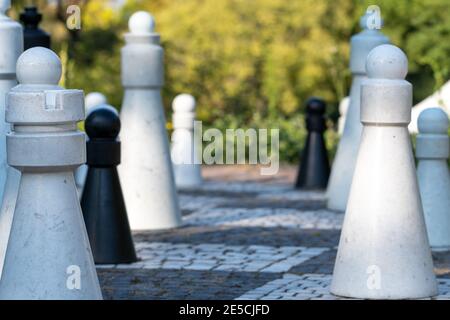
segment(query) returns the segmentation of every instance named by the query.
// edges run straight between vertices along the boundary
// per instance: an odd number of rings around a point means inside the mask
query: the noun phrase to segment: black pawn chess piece
[[[122,192],[116,165],[120,165],[121,149],[120,142],[117,138],[120,130],[120,119],[114,111],[105,108],[101,108],[92,112],[85,121],[85,128],[89,138],[87,142],[87,159],[88,171],[86,181],[81,200],[81,205],[95,263],[100,264],[107,264],[130,263],[137,260]]]
[[[296,188],[300,189],[317,190],[326,189],[330,172],[329,162],[323,134],[326,128],[325,120],[324,116],[326,105],[324,101],[318,98],[311,98],[307,101],[306,108],[306,125],[308,133],[305,147],[302,154],[296,185]]]
[[[39,46],[41,47],[50,48],[50,35],[38,27],[39,24],[42,19],[42,15],[38,11],[36,7],[26,7],[20,15],[20,20],[24,26],[23,35],[24,33],[24,51],[30,48]]]

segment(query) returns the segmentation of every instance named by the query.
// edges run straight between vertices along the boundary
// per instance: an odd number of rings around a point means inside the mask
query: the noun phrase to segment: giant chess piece
[[[20,84],[12,89],[7,97],[6,121],[12,124],[12,130],[7,136],[7,150],[8,164],[21,172],[20,183],[0,284],[0,299],[101,299],[101,292],[75,187],[73,170],[85,161],[85,135],[77,129],[76,123],[84,118],[83,94],[82,90],[65,90],[57,85],[61,75],[61,64],[57,55],[48,49],[39,46],[28,50],[19,57],[17,64],[17,77]]]
[[[174,172],[176,185],[179,189],[196,187],[202,184],[201,168],[197,153],[197,147],[195,146],[194,131],[195,112],[196,102],[194,97],[188,94],[180,94],[173,100],[173,127],[171,152]]]
[[[51,42],[49,34],[39,28],[39,24],[42,19],[42,14],[38,12],[37,7],[26,7],[20,15],[20,20],[24,26],[23,32],[24,44],[24,50],[34,47],[41,47],[50,48]]]
[[[326,129],[326,125],[324,116],[326,108],[326,104],[323,100],[316,98],[310,98],[306,104],[306,125],[308,133],[306,141],[306,144],[302,153],[300,165],[296,184],[296,188],[301,189],[325,189],[327,185],[330,170],[327,152],[324,139],[323,134]]]
[[[104,108],[108,109],[118,115],[119,115],[117,109],[110,105],[108,103],[107,99],[105,95],[99,92],[92,92],[88,94],[87,94],[85,98],[85,102],[86,118],[94,111],[100,108]]]
[[[369,52],[366,67],[369,79],[363,82],[361,89],[361,119],[363,130],[348,204],[345,217],[335,264],[331,290],[333,294],[346,297],[376,299],[397,299],[430,297],[437,294],[437,287],[426,230],[422,205],[419,192],[411,143],[407,127],[411,119],[412,93],[412,85],[404,79],[407,73],[408,63],[406,55],[397,47],[390,45],[382,45]]]
[[[86,113],[90,112],[90,110],[99,105],[103,105],[108,103],[107,99],[105,95],[99,92],[89,92],[85,97],[85,107]]]
[[[366,78],[365,63],[367,55],[372,49],[379,45],[389,43],[389,39],[382,34],[379,30],[373,29],[369,29],[367,21],[369,15],[367,14],[361,18],[360,24],[363,31],[351,38],[351,45],[350,68],[353,76],[350,94],[350,100],[343,133],[340,140],[332,167],[329,181],[327,189],[327,207],[334,210],[345,211],[349,194],[359,146],[362,128],[360,121],[360,89],[362,81]]]
[[[417,136],[416,155],[418,162],[417,172],[420,192],[424,210],[425,218],[430,244],[433,250],[450,250],[450,179],[447,161],[449,156],[449,141],[448,132],[449,120],[446,112],[439,108],[430,108],[422,111],[418,119],[419,136]]]
[[[6,154],[6,135],[10,130],[10,125],[4,120],[6,94],[17,84],[16,77],[16,62],[23,50],[23,43],[22,26],[5,15],[10,6],[10,0],[0,0],[0,100],[0,200],[2,200],[0,212],[0,275],[1,275],[6,247],[8,240],[18,191],[20,176],[20,172],[13,168],[7,165]]]
[[[136,230],[173,228],[181,225],[181,217],[173,174],[164,113],[162,102],[161,91],[163,84],[163,50],[160,44],[160,35],[154,32],[154,21],[152,16],[145,12],[141,11],[132,15],[129,21],[130,33],[125,35],[126,44],[122,49],[121,65],[122,83],[125,89],[123,102],[120,115],[122,126],[121,136],[122,146],[122,163],[118,168],[131,228]]]
[[[137,260],[120,183],[116,167],[120,162],[120,142],[117,138],[120,130],[120,121],[118,115],[113,111],[103,107],[92,112],[86,119],[85,128],[89,138],[87,142],[87,158],[88,172],[86,182],[81,201],[81,205],[94,258],[95,264],[108,264],[131,263]]]
[[[104,108],[108,109],[112,111],[118,115],[117,110],[113,107],[107,104],[107,100],[106,96],[99,92],[91,92],[85,96],[85,110],[86,118],[94,111],[100,108]],[[81,198],[87,174],[88,169],[86,164],[82,164],[75,172],[75,180],[78,192]]]
[[[14,21],[7,16],[6,13],[10,6],[10,0],[0,0],[0,112],[1,116],[0,121],[0,199],[2,199],[7,175],[8,167],[6,161],[6,133],[8,133],[10,129],[10,125],[4,121],[5,103],[5,98],[10,89],[17,84],[16,77],[16,63],[19,56],[23,50],[23,45],[22,28],[20,24]],[[15,175],[19,175],[17,171]]]

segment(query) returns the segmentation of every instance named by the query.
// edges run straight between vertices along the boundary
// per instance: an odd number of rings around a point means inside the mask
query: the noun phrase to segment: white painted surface
[[[130,22],[131,33],[125,35],[126,45],[122,49],[122,83],[125,89],[123,102],[120,115],[122,126],[120,137],[122,142],[122,163],[118,168],[130,223],[132,230],[165,229],[181,226],[181,217],[174,180],[162,100],[160,91],[163,85],[163,50],[159,43],[159,35],[153,32],[154,23],[152,17],[147,13],[140,12],[131,17]]]
[[[6,156],[6,135],[10,130],[10,125],[4,120],[6,93],[17,84],[16,77],[16,62],[23,49],[23,32],[20,24],[6,16],[6,12],[10,7],[10,1],[6,0],[1,0],[0,3],[0,105],[0,199],[2,202],[0,209],[0,276],[2,270],[3,262],[10,231],[14,207],[16,200],[18,187],[19,183],[20,173],[7,165]]]
[[[174,130],[172,134],[171,156],[172,160],[176,185],[180,189],[197,187],[202,184],[201,168],[197,153],[197,147],[195,146],[194,131],[195,112],[196,104],[195,98],[188,94],[180,94],[173,100],[173,117],[172,121]]]
[[[106,96],[99,92],[91,92],[85,96],[85,110],[86,118],[94,111],[100,108],[102,108],[110,110],[117,114],[118,114],[117,109],[112,106],[107,104],[107,100]],[[75,180],[79,197],[80,199],[83,191],[88,169],[87,164],[82,164],[75,172]],[[85,139],[88,139],[87,134]]]
[[[92,108],[102,104],[106,104],[108,103],[107,99],[105,95],[99,92],[91,92],[85,96],[85,104],[86,116],[89,111]]]
[[[83,92],[79,90],[65,90],[57,86],[61,73],[61,64],[56,54],[40,46],[28,50],[19,57],[17,64],[17,76],[20,83],[8,93],[6,120],[14,125],[14,130],[7,137],[8,164],[21,171],[18,197],[14,209],[11,228],[0,283],[0,299],[101,299],[102,297],[76,191],[73,170],[85,161],[85,135],[76,129],[76,123],[84,118]]]
[[[349,108],[350,98],[351,97],[347,96],[342,99],[339,105],[339,110],[340,116],[338,122],[338,132],[341,137],[342,135],[344,130],[346,119],[348,108]]]
[[[367,58],[367,70],[369,78],[361,86],[361,120],[364,126],[354,176],[340,240],[330,292],[339,296],[358,298],[383,299],[418,298],[437,295],[437,288],[417,180],[410,138],[407,128],[411,116],[412,90],[411,84],[403,79],[407,73],[407,58],[401,50],[391,45],[382,45],[371,51]]]
[[[17,84],[16,77],[16,62],[23,49],[23,34],[22,27],[20,24],[6,16],[6,12],[10,6],[10,1],[2,0],[0,3],[0,199],[2,199],[7,176],[8,166],[6,162],[6,134],[10,129],[10,125],[6,123],[4,119],[5,107],[5,98],[10,89]]]
[[[376,29],[371,30],[367,28],[366,20],[367,16],[361,17],[361,25],[362,31],[351,38],[351,48],[350,67],[353,77],[350,93],[350,98],[344,129],[337,150],[331,171],[327,189],[327,196],[328,200],[327,205],[329,209],[345,211],[349,194],[359,146],[362,128],[360,121],[360,89],[362,81],[366,79],[365,62],[368,53],[374,48],[379,45],[389,43],[389,39]]]
[[[434,250],[450,250],[450,179],[447,161],[449,154],[449,148],[448,127],[449,123],[448,116],[441,108],[430,108],[423,110],[418,119],[419,133],[417,137],[416,154],[418,165],[417,172],[420,190],[430,244]]]
[[[418,133],[418,119],[421,112],[429,108],[433,108],[438,107],[444,110],[450,117],[450,81],[447,81],[440,89],[424,100],[414,106],[412,110],[412,120],[408,127],[410,133]]]

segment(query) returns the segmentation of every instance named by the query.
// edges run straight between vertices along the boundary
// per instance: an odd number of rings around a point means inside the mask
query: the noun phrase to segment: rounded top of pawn
[[[174,112],[194,112],[196,107],[196,101],[194,97],[192,95],[188,94],[181,94],[177,96],[174,98],[172,105]]]
[[[408,60],[406,54],[402,50],[395,46],[388,44],[383,44],[372,49],[368,55],[366,61],[366,70],[369,78],[386,79],[405,79],[408,71]]]
[[[17,78],[20,84],[25,84],[57,85],[60,79],[62,70],[61,63],[59,58],[52,50],[42,47],[34,47],[27,50],[21,54],[17,61],[16,68]]]
[[[132,34],[140,35],[145,34],[153,33],[155,28],[155,21],[152,15],[145,11],[138,11],[131,16],[128,23],[129,29]]]
[[[116,112],[108,108],[99,108],[90,113],[85,122],[85,128],[86,132],[90,139],[116,139],[120,131],[121,124],[120,119]]]
[[[426,109],[420,113],[418,120],[418,128],[420,133],[431,134],[447,134],[449,125],[449,120],[448,116],[446,112],[440,108],[436,107],[437,108],[430,108]]]
[[[107,99],[105,95],[99,92],[91,92],[85,96],[85,106],[86,110],[90,109],[96,106],[107,103]]]
[[[324,114],[326,109],[326,105],[324,101],[324,100],[321,99],[316,97],[312,97],[308,99],[306,103],[306,112],[310,114]]]

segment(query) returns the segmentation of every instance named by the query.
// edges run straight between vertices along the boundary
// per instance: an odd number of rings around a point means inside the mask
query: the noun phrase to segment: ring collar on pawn
[[[409,124],[411,120],[412,90],[412,84],[405,80],[408,69],[408,60],[404,52],[400,49],[392,45],[385,44],[377,47],[372,50],[367,57],[366,64],[368,79],[364,80],[361,87],[361,122],[367,125],[376,124],[387,124],[392,125],[405,126]]]

